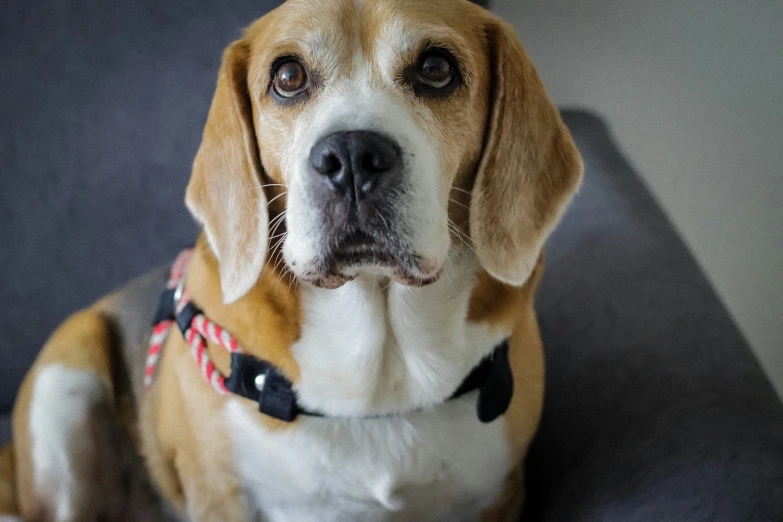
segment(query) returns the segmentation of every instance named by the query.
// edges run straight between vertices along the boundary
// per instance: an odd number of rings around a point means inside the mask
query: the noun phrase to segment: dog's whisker
[[[391,227],[390,227],[388,222],[379,209],[375,209],[376,214],[383,222],[387,230],[390,230]]]
[[[474,254],[478,255],[476,251],[473,246],[460,235],[459,236],[459,231],[456,231],[458,235],[458,237],[464,246],[471,250]]]
[[[275,237],[279,237],[281,238],[270,247],[270,251],[273,255],[268,256],[266,261],[264,265],[264,270],[270,267],[270,263],[275,259],[282,256],[282,250],[278,248],[285,239],[287,233],[283,233]],[[277,263],[272,266],[272,270],[277,270]]]
[[[279,226],[280,225],[276,226],[271,230],[271,234],[269,238],[270,242],[273,239],[283,236],[288,233],[286,232],[281,232],[281,234],[276,234],[277,230]],[[274,249],[275,247],[271,248]]]
[[[287,191],[284,191],[273,198],[267,202],[267,206],[268,205],[272,203],[279,198],[283,196],[287,195]]]
[[[272,226],[270,231],[270,235],[274,236],[277,232],[277,231],[280,226],[284,221],[283,220],[279,220],[274,226]]]
[[[275,227],[271,232],[270,240],[276,238],[280,236],[280,234],[277,234],[277,231],[279,227]],[[281,232],[281,234],[288,233],[286,232]]]
[[[289,293],[292,289],[292,285],[296,282],[296,278],[292,271],[286,266],[286,270],[285,274],[289,276],[289,283],[288,287]]]
[[[284,242],[286,234],[288,233],[283,233],[272,248],[275,253],[275,255],[281,255],[281,251],[278,247]]]
[[[462,243],[464,245],[474,252],[474,254],[478,255],[472,245],[468,241],[471,239],[465,235],[457,226],[451,219],[448,219],[448,225],[450,230],[455,233],[457,237]]]
[[[285,212],[284,212],[277,216],[270,222],[268,226],[270,229],[270,234],[275,234],[280,224],[284,222]]]
[[[468,210],[470,210],[468,206],[460,202],[453,199],[454,198],[449,198],[449,201],[458,205]]]
[[[283,222],[282,218],[281,220],[273,221],[273,222],[269,224],[269,234],[272,235],[276,234],[278,229]]]
[[[285,275],[288,268],[284,261],[284,257],[283,257],[281,252],[276,255],[277,260],[274,265],[273,270],[280,271],[280,276],[276,278],[276,287],[279,287],[281,280]],[[282,261],[282,268],[279,267]]]
[[[282,211],[279,215],[274,218],[273,219],[270,223],[270,226],[277,221],[283,219],[286,214],[287,211]]]

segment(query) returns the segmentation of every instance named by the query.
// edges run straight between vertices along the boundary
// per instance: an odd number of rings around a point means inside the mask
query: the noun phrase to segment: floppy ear
[[[524,284],[535,266],[546,238],[552,230],[580,182],[583,170],[581,157],[557,109],[550,100],[536,71],[510,25],[493,18],[487,29],[491,73],[489,114],[484,149],[472,193],[470,212],[470,234],[482,266],[494,277],[506,283],[518,286]]]
[[[216,89],[186,194],[186,205],[197,220],[202,223],[210,245],[219,261],[219,269],[223,299],[227,304],[243,296],[256,282],[264,265],[266,255],[268,216],[265,196],[261,183],[261,168],[247,85],[247,65],[249,49],[241,40],[229,46],[224,53]]]

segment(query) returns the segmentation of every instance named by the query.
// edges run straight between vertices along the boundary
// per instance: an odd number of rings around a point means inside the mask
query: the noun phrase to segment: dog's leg
[[[116,520],[131,520],[133,509],[129,509],[130,495],[140,489],[133,483],[134,475],[128,463],[138,459],[132,458],[133,449],[118,413],[114,378],[117,361],[112,361],[112,336],[109,324],[98,312],[87,310],[73,316],[60,327],[45,345],[34,366],[25,379],[15,405],[13,421],[17,496],[21,513],[25,520],[86,521],[99,519]]]
[[[19,506],[24,519],[65,521],[72,520],[94,520],[97,515],[97,506],[106,493],[96,483],[97,474],[96,450],[102,442],[99,418],[91,424],[91,414],[110,412],[113,389],[111,380],[110,331],[105,321],[97,313],[86,311],[75,315],[65,322],[48,341],[22,385],[14,410],[14,440]]]
[[[157,455],[166,461],[149,467],[159,472],[166,471],[163,475],[157,477],[157,482],[168,496],[192,522],[241,522],[257,519],[247,513],[248,507],[234,469],[234,456],[229,435],[221,430],[204,429],[204,411],[220,411],[224,399],[210,389],[203,390],[203,377],[196,371],[177,372],[162,372],[151,394],[165,393],[166,400],[155,403],[153,397],[148,405],[157,404],[156,421],[144,423],[145,427],[157,425],[155,435],[146,437],[146,441],[157,440],[160,444],[159,448],[148,447],[145,453],[150,461]],[[195,371],[186,342],[180,337],[167,347],[167,359],[161,362]],[[147,409],[142,414],[152,414],[151,409]]]

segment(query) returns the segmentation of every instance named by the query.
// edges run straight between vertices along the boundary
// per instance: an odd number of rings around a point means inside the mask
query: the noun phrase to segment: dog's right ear
[[[261,181],[261,166],[248,91],[247,72],[249,49],[246,43],[240,40],[230,45],[225,51],[216,89],[186,194],[186,205],[197,221],[202,223],[209,243],[219,262],[219,271],[224,302],[230,303],[242,297],[256,282],[263,268],[266,256],[268,217],[266,200]]]

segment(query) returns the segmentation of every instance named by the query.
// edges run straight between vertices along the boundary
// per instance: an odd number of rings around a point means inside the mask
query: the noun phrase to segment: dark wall
[[[0,362],[0,411],[10,408],[20,379],[52,329],[68,315],[130,278],[166,260],[194,239],[197,230],[181,201],[213,91],[222,50],[249,23],[280,3],[267,0],[198,1],[10,0],[0,6]]]

